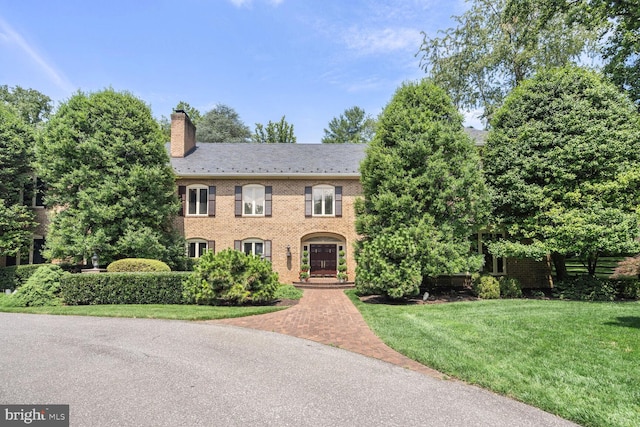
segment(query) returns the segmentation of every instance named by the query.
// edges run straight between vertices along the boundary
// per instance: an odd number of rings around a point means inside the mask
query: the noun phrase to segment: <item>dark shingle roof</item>
[[[264,176],[312,176],[323,175],[353,177],[359,176],[359,166],[365,155],[366,144],[268,144],[246,143],[197,143],[195,149],[184,158],[171,158],[171,164],[177,176],[232,176],[236,177],[257,175]]]
[[[470,136],[473,141],[475,142],[476,146],[481,146],[485,145],[488,134],[488,131],[484,130],[476,129],[472,127],[465,127],[464,129],[466,133]]]

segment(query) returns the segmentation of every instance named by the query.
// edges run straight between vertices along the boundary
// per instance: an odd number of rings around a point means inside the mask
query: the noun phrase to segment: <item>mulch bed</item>
[[[473,295],[469,289],[449,289],[436,292],[430,292],[426,300],[424,298],[424,293],[422,297],[417,297],[400,300],[392,300],[385,296],[380,295],[364,296],[360,298],[361,301],[372,304],[409,305],[435,304],[468,301],[478,301],[477,297]]]

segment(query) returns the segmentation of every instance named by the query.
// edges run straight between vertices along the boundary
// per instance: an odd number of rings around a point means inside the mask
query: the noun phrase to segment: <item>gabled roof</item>
[[[315,177],[320,176],[345,177],[359,177],[359,165],[364,158],[367,144],[269,144],[247,143],[196,143],[196,148],[184,158],[171,158],[171,164],[177,176],[182,177],[240,177],[255,176],[278,177]]]

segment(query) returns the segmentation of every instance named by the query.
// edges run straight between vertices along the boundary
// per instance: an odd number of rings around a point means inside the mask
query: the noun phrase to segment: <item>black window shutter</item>
[[[214,186],[209,186],[208,191],[208,216],[215,216],[216,212],[216,187]]]
[[[271,217],[272,215],[272,186],[265,186],[265,216],[267,217]]]
[[[242,186],[235,186],[235,217],[242,216]]]
[[[270,240],[265,240],[264,243],[264,258],[269,261],[271,262],[272,256],[272,241]]]
[[[307,186],[306,188],[305,186],[305,216],[307,217],[311,217],[312,215],[312,188],[311,186]]]
[[[181,201],[181,208],[179,212],[180,217],[181,216],[185,216],[186,204],[186,186],[178,186],[178,194]]]
[[[342,217],[342,186],[336,186],[335,189],[335,216],[338,217]]]
[[[234,249],[238,251],[242,251],[242,241],[240,240],[234,240]]]
[[[215,242],[214,240],[210,240],[207,242],[208,248],[208,250],[212,252],[213,253],[215,253]]]

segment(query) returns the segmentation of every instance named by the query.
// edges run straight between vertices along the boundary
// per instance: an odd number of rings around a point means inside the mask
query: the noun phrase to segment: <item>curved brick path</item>
[[[299,303],[287,309],[262,315],[211,321],[209,323],[219,323],[280,333],[310,340],[324,344],[334,346],[381,360],[439,378],[444,378],[442,374],[402,355],[384,344],[368,327],[361,314],[341,289],[305,289],[304,294]]]

